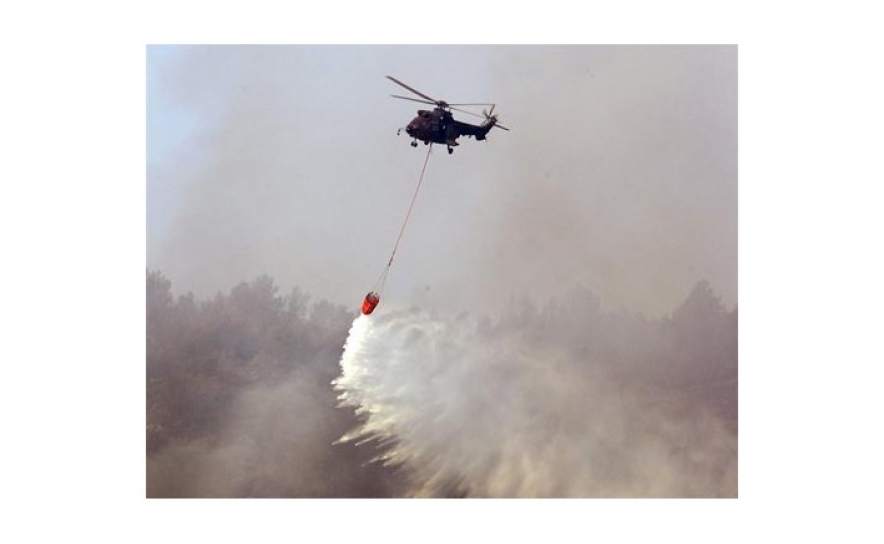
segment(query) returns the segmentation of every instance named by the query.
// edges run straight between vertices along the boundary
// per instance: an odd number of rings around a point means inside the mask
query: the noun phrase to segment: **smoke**
[[[217,440],[183,441],[169,445],[156,454],[148,457],[148,496],[197,497],[321,497],[387,496],[394,481],[378,479],[376,467],[363,467],[349,445],[329,446],[350,422],[323,406],[326,388],[314,376],[296,375],[275,386],[254,386],[241,393],[231,413],[232,417]]]
[[[337,304],[348,304],[368,288],[388,255],[412,196],[425,151],[409,148],[408,137],[395,135],[421,105],[391,98],[391,93],[409,93],[383,77],[389,74],[434,97],[455,102],[493,102],[509,132],[495,130],[485,142],[464,138],[454,154],[434,153],[399,254],[386,300],[442,311],[498,312],[511,294],[529,290],[540,298],[559,296],[573,284],[589,284],[609,305],[660,316],[672,309],[695,282],[709,279],[730,306],[737,302],[737,46],[506,46],[193,46],[148,48],[148,267],[170,273],[183,290],[208,297],[240,280],[266,273]],[[458,120],[480,120],[458,112]]]
[[[647,352],[647,343],[640,335],[627,336],[621,354],[607,356],[583,342],[562,343],[562,331],[548,328],[566,312],[547,312],[555,317],[546,320],[529,306],[527,312],[494,325],[487,319],[443,317],[416,310],[390,312],[371,317],[360,316],[353,322],[341,361],[341,375],[333,382],[343,406],[354,407],[365,423],[342,438],[345,443],[378,440],[389,447],[380,460],[403,470],[412,483],[412,496],[545,497],[737,496],[737,433],[720,414],[692,402],[690,390],[682,385],[675,389],[650,385],[648,368],[660,364],[667,355]],[[615,360],[639,360],[638,366],[619,376],[608,367]],[[710,392],[713,383],[699,389]],[[668,374],[670,383],[679,376]],[[610,344],[610,337],[597,342]]]
[[[151,432],[150,495],[378,496],[403,494],[385,469],[366,479],[361,463],[379,453],[410,482],[406,494],[437,496],[736,496],[736,318],[703,296],[684,312],[667,315],[697,280],[710,279],[731,307],[737,300],[736,46],[229,46],[148,48],[148,267],[168,272],[183,291],[207,298],[240,280],[266,273],[334,304],[354,304],[380,271],[409,203],[423,156],[394,135],[414,115],[415,105],[388,98],[397,89],[383,75],[393,75],[433,96],[454,101],[493,101],[510,132],[497,131],[487,142],[465,141],[453,156],[434,156],[378,314],[354,323],[335,386],[343,338],[352,319],[305,321],[270,307],[267,321],[222,308],[199,315],[192,335],[173,336],[188,327],[171,327],[149,351]],[[462,310],[498,314],[513,294],[527,292],[539,300],[567,297],[540,308],[518,301],[499,322],[456,314]],[[600,298],[567,295],[568,288],[590,284],[610,309],[624,308],[654,317],[600,312]],[[323,346],[324,372],[301,369],[311,346]],[[433,313],[391,310],[411,304]],[[275,360],[275,370],[264,370],[265,359]]]

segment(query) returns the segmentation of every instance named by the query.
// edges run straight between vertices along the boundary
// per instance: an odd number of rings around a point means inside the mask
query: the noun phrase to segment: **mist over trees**
[[[557,346],[566,349],[572,358],[603,372],[614,385],[643,393],[642,397],[649,402],[678,406],[686,410],[706,410],[718,416],[736,433],[737,427],[737,309],[727,310],[708,282],[702,281],[695,285],[682,304],[669,315],[660,319],[650,319],[639,313],[629,313],[625,311],[602,312],[600,297],[583,288],[574,288],[565,301],[552,300],[540,308],[527,298],[514,302],[498,324],[488,329],[492,332],[520,330],[535,345]]]
[[[331,382],[338,374],[343,345],[356,312],[323,300],[314,301],[297,287],[282,295],[270,276],[261,276],[207,300],[197,300],[190,294],[175,297],[170,280],[158,271],[147,271],[147,497],[407,497],[419,485],[409,467],[385,467],[371,460],[382,452],[375,443],[337,442],[361,423],[351,408],[340,408]],[[643,433],[654,433],[659,421],[692,422],[713,418],[730,438],[710,463],[719,472],[734,471],[733,482],[722,495],[736,496],[737,378],[737,309],[727,310],[708,283],[700,281],[670,315],[656,320],[624,311],[603,311],[599,297],[587,289],[575,288],[567,299],[539,303],[528,298],[515,298],[499,317],[481,317],[477,334],[488,339],[502,335],[516,335],[531,346],[557,348],[568,353],[565,369],[577,377],[589,371],[604,376],[605,390],[622,393],[618,402],[629,404],[629,413],[648,414],[647,419],[629,419]],[[668,438],[667,447],[690,467],[699,430]],[[468,483],[442,495],[470,496]],[[598,402],[613,404],[617,394],[603,396]]]

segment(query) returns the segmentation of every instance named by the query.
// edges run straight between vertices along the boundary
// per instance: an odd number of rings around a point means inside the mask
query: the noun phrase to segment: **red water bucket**
[[[367,315],[371,314],[379,303],[379,296],[373,292],[369,292],[366,296],[363,302],[362,307],[362,313]]]

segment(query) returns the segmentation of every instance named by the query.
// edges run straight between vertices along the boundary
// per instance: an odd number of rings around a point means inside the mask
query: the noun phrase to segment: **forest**
[[[316,301],[297,287],[283,295],[271,276],[263,275],[202,301],[189,294],[175,296],[171,281],[160,271],[147,270],[146,295],[147,326],[146,495],[152,497],[411,497],[420,473],[407,466],[386,466],[374,460],[386,445],[338,440],[362,422],[351,407],[340,407],[332,382],[339,373],[339,359],[356,311],[321,300]],[[604,310],[598,295],[578,287],[562,300],[538,301],[515,297],[499,317],[478,316],[477,334],[489,340],[511,335],[534,347],[556,349],[576,374],[589,364],[604,381],[606,391],[624,391],[630,405],[630,427],[654,437],[662,433],[651,428],[661,422],[692,421],[702,413],[719,422],[728,439],[707,464],[727,482],[723,490],[700,488],[699,495],[736,496],[737,378],[737,308],[727,309],[707,282],[699,282],[670,314],[658,319],[622,310]],[[678,439],[665,438],[667,451],[691,465],[699,452],[690,450],[698,435],[681,433]],[[441,496],[471,496],[468,484],[460,484]]]

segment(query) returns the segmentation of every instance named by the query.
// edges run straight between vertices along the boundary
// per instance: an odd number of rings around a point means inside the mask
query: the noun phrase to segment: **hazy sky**
[[[497,312],[515,293],[530,292],[540,301],[580,285],[599,293],[605,305],[660,315],[675,309],[698,280],[707,280],[730,308],[737,302],[737,47],[731,46],[151,46],[147,48],[148,89],[147,265],[171,278],[175,292],[206,296],[267,272],[285,291],[297,285],[314,296],[355,307],[385,266],[417,181],[427,147],[410,148],[409,137],[396,135],[422,105],[389,97],[409,93],[383,77],[390,74],[431,96],[453,102],[493,102],[509,132],[494,130],[485,143],[465,138],[450,157],[442,146],[434,148],[420,195],[397,256],[382,304],[415,305],[448,311],[469,310]]]

